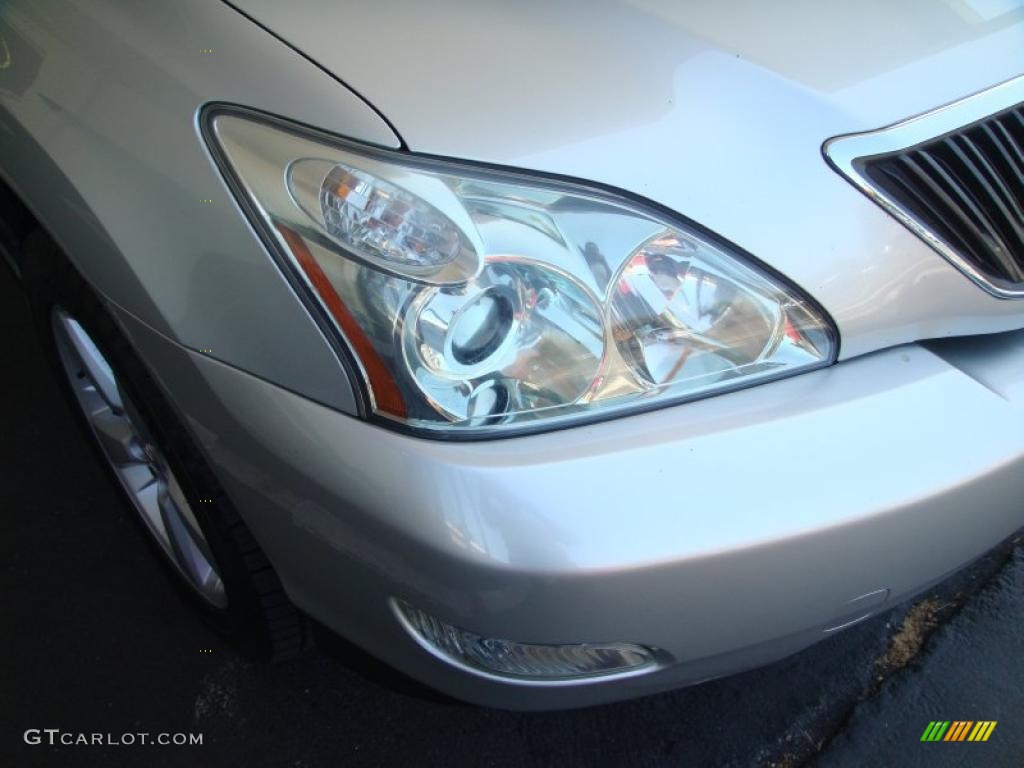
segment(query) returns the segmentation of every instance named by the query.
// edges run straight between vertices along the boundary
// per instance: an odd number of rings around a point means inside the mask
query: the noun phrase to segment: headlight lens
[[[212,119],[213,133],[228,165],[295,272],[311,287],[358,359],[375,414],[422,429],[474,433],[517,429],[682,400],[758,382],[829,363],[836,353],[836,337],[827,320],[811,302],[770,274],[695,229],[640,204],[583,186],[444,162],[354,144],[239,115],[221,112]]]

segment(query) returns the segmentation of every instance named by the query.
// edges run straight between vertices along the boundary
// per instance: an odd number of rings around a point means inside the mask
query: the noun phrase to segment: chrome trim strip
[[[901,151],[913,146],[936,139],[1015,106],[1024,102],[1024,74],[985,90],[926,113],[877,130],[838,136],[828,140],[823,146],[823,154],[833,168],[923,240],[979,286],[995,297],[1005,299],[1024,299],[1024,286],[1009,288],[995,284],[989,277],[965,259],[934,232],[918,221],[856,168],[856,161],[878,155]]]

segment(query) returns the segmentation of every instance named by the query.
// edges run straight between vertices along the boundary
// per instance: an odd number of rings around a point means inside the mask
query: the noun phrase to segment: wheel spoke
[[[136,433],[131,424],[124,416],[116,414],[108,408],[104,408],[90,415],[91,422],[104,450],[115,465],[133,464],[146,460]]]
[[[217,570],[212,552],[189,502],[141,413],[120,383],[113,369],[83,327],[66,312],[58,308],[53,311],[52,322],[60,357],[75,395],[104,453],[147,528],[187,582],[206,600],[220,608],[227,604],[225,587]]]
[[[127,464],[119,469],[119,474],[130,492],[137,494],[149,487],[157,482],[156,476],[149,465],[141,462],[134,464]]]
[[[164,528],[168,532],[170,545],[175,559],[185,574],[198,588],[202,589],[217,578],[214,569],[209,565],[210,557],[206,549],[204,540],[196,535],[182,515],[180,510],[165,485],[160,495],[160,510]]]
[[[160,484],[154,477],[154,481],[141,488],[135,495],[136,505],[153,534],[170,555],[170,545],[168,533],[165,527],[161,512],[160,497]]]
[[[201,533],[201,528],[196,518],[192,509],[175,477],[172,474],[168,476],[168,494],[182,516],[186,525],[193,534],[193,538],[200,542],[205,553],[206,542]]]
[[[113,371],[95,344],[78,322],[69,316],[65,315],[62,319],[66,330],[67,336],[77,355],[88,377],[94,385],[102,398],[115,412],[120,412],[123,406],[121,397]]]

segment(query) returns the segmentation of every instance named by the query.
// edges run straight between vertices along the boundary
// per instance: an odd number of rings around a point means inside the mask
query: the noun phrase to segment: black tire
[[[229,638],[245,655],[259,660],[278,661],[294,657],[304,649],[309,634],[305,618],[289,600],[273,568],[220,485],[190,434],[99,298],[47,234],[38,229],[25,237],[23,253],[23,278],[37,332],[82,427],[99,456],[103,455],[74,395],[60,359],[51,321],[55,307],[65,310],[85,329],[115,372],[174,473],[208,543],[225,588],[227,607],[219,608],[199,596],[174,567],[132,507],[132,513],[177,585],[215,630]],[[105,457],[102,462],[129,507],[131,502]]]

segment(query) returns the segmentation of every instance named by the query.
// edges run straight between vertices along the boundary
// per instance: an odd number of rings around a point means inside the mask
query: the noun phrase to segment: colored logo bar
[[[919,741],[955,741],[959,742],[966,741],[979,742],[988,740],[995,728],[997,721],[930,721]]]

